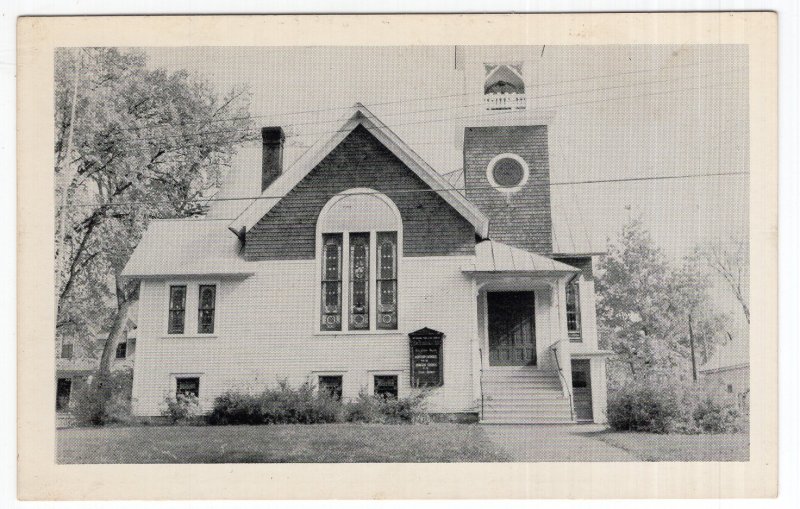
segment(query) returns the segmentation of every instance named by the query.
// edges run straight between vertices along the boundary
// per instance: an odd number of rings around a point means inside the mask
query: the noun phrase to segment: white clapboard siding
[[[174,375],[200,375],[201,406],[209,410],[215,397],[227,390],[258,391],[285,378],[294,386],[309,380],[316,381],[317,374],[342,374],[344,378],[344,397],[355,397],[361,389],[368,389],[371,375],[383,372],[399,375],[401,396],[409,394],[409,353],[407,333],[426,326],[444,332],[444,386],[433,391],[429,401],[429,410],[441,412],[474,411],[476,403],[473,392],[472,343],[475,328],[476,306],[471,280],[460,269],[471,258],[459,257],[402,258],[400,277],[400,324],[397,332],[364,334],[321,334],[317,332],[316,302],[319,296],[315,261],[252,262],[256,274],[250,277],[190,278],[178,280],[145,280],[141,287],[136,368],[134,380],[134,411],[141,415],[159,415],[165,396],[174,393]],[[191,334],[197,327],[196,284],[213,283],[218,285],[215,332],[210,338]],[[169,284],[187,284],[186,336],[167,336],[166,331]]]

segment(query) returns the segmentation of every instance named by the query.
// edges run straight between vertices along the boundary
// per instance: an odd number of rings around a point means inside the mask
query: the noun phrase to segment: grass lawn
[[[595,438],[625,450],[634,456],[644,461],[749,461],[749,435],[745,433],[733,434],[703,435],[684,435],[676,434],[662,435],[646,433],[604,431],[593,434]]]
[[[110,428],[77,428],[57,430],[57,463],[235,463],[264,462],[268,463],[299,462],[341,463],[346,462],[492,462],[509,460],[504,453],[493,445],[476,425],[438,423],[427,425],[379,425],[339,424],[247,426],[181,426]]]

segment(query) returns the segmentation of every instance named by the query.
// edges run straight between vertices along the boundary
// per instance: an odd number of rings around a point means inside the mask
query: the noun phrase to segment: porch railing
[[[573,397],[571,385],[567,379],[565,372],[565,368],[570,362],[569,353],[562,341],[558,341],[549,348],[553,354],[559,376],[561,380],[563,393],[569,400],[570,418],[573,422],[575,419]]]
[[[510,93],[491,93],[484,95],[484,103],[487,110],[519,110],[526,109],[526,94]]]

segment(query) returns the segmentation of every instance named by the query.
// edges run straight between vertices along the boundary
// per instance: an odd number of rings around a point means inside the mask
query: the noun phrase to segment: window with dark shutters
[[[199,292],[198,328],[198,333],[211,334],[214,332],[215,318],[215,307],[216,285],[199,285]]]
[[[177,285],[175,286],[170,286],[169,305],[169,313],[168,334],[184,334],[185,318],[186,296],[186,285]]]

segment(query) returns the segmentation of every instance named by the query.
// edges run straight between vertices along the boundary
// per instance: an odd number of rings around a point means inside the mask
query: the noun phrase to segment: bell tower
[[[552,234],[547,125],[514,125],[501,126],[466,127],[464,134],[464,173],[467,198],[481,209],[490,219],[489,238],[529,251],[547,255],[552,253]]]

